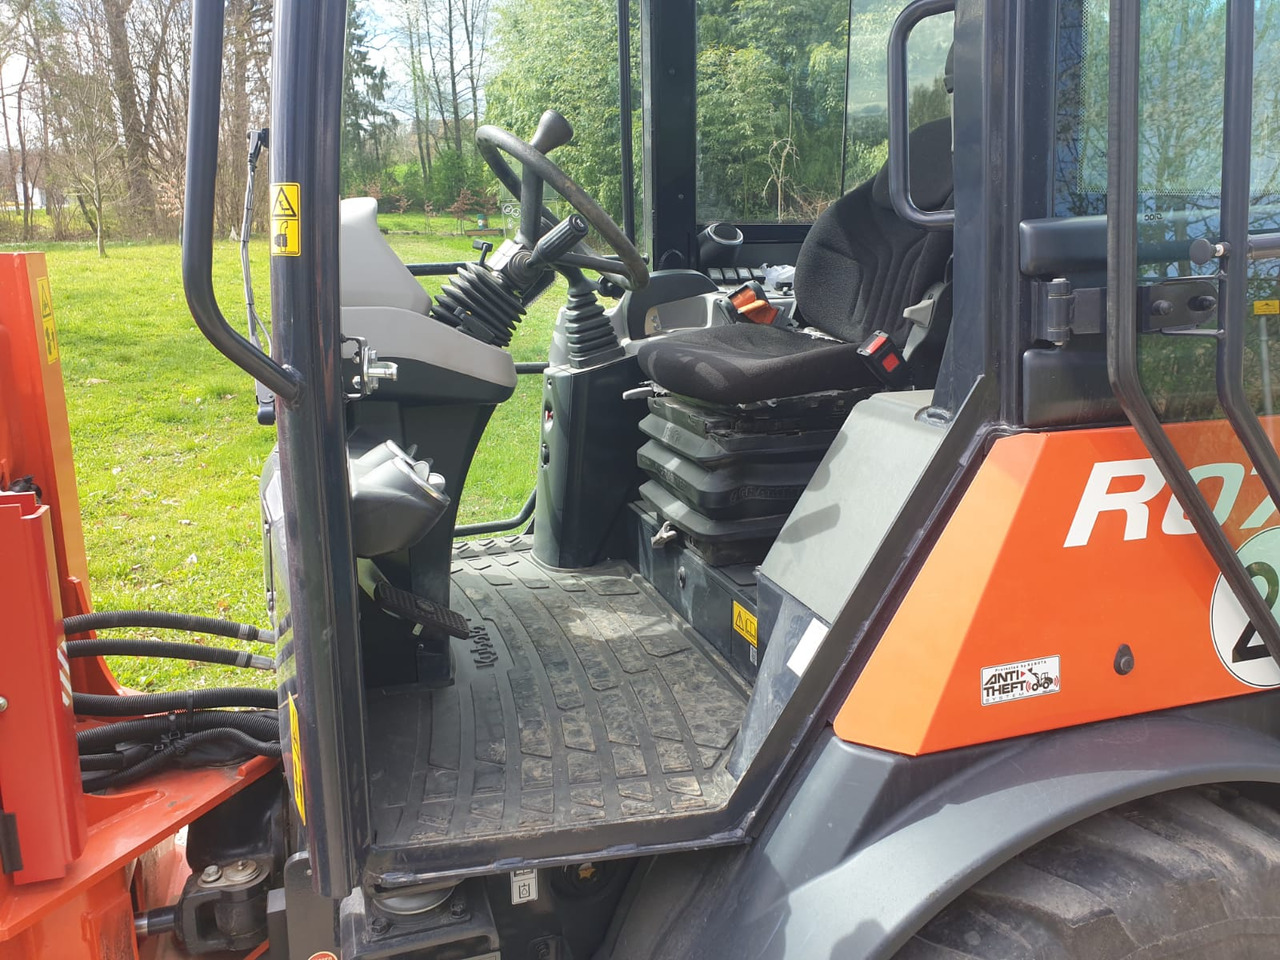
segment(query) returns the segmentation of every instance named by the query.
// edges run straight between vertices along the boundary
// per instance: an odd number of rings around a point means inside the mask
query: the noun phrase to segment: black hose
[[[113,655],[176,659],[219,664],[270,671],[274,669],[274,660],[270,657],[233,649],[155,640],[136,640],[121,638],[96,638],[98,639],[69,641],[66,645],[67,655],[72,658]]]
[[[166,767],[186,754],[194,747],[219,740],[229,741],[244,748],[247,752],[261,756],[278,757],[282,754],[279,742],[265,742],[257,740],[239,730],[231,728],[217,728],[193,734],[156,751],[140,762],[122,771],[99,778],[86,785],[88,790],[97,791],[125,785]]]
[[[76,736],[78,750],[82,757],[125,742],[153,740],[162,737],[196,733],[218,728],[235,728],[256,739],[266,741],[279,739],[278,715],[272,710],[257,712],[215,711],[177,712],[170,715],[119,721],[79,731]]]
[[[242,687],[229,687],[150,694],[122,695],[99,695],[75,693],[73,697],[74,713],[79,716],[112,717],[130,717],[174,711],[191,711],[199,709],[234,707],[273,709],[279,705],[276,690]]]
[[[81,755],[79,759],[80,768],[82,773],[89,772],[118,771],[125,766],[126,759],[124,755],[117,752],[110,753]]]
[[[122,627],[135,627],[177,630],[251,641],[274,642],[274,633],[248,624],[195,615],[145,610],[127,611],[101,611],[64,618],[63,623],[64,634],[69,637],[102,629]]]

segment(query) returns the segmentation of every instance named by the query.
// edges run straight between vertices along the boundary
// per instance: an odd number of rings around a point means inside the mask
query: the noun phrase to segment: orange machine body
[[[835,732],[846,740],[912,756],[1095,721],[1240,695],[1280,685],[1280,667],[1268,656],[1139,438],[1130,427],[1013,435],[995,441],[835,719]],[[1259,588],[1280,593],[1280,520],[1238,440],[1224,421],[1171,424],[1169,434]]]

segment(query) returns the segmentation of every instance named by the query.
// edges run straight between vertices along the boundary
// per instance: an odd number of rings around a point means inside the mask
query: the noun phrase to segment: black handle
[[[915,204],[910,193],[909,133],[909,90],[907,60],[907,42],[912,31],[924,18],[955,11],[955,0],[916,0],[900,12],[891,29],[888,48],[889,194],[894,211],[905,221],[930,230],[953,229],[955,217],[954,210],[924,211]]]
[[[188,306],[199,329],[222,354],[286,402],[296,400],[300,393],[300,377],[297,371],[278,364],[230,326],[217,304],[212,281],[213,236],[222,68],[224,0],[194,0],[192,12],[192,38],[186,180],[182,240],[182,275]]]

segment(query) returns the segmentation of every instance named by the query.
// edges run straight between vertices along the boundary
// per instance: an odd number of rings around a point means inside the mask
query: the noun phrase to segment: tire
[[[1269,960],[1280,956],[1280,811],[1228,785],[1173,791],[1110,810],[1064,830],[1019,855],[976,884],[934,918],[897,954],[898,960],[1154,960]]]

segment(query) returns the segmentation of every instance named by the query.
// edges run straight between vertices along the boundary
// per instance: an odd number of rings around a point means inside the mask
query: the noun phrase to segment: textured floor
[[[693,815],[724,805],[734,784],[723,768],[745,708],[746,693],[722,662],[677,621],[670,608],[623,564],[604,566],[576,574],[549,573],[530,561],[528,539],[516,537],[462,544],[454,550],[452,606],[471,623],[471,638],[454,642],[458,683],[443,690],[392,688],[370,694],[369,758],[377,845],[418,846],[448,839],[479,838]]]

